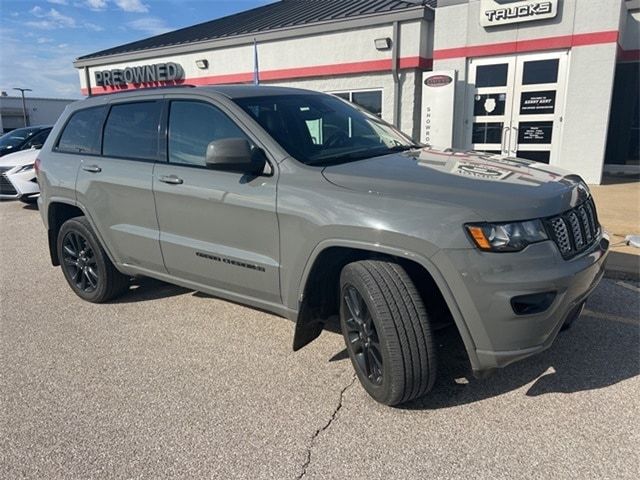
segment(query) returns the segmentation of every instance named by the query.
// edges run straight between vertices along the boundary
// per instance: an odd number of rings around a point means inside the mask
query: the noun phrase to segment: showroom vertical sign
[[[422,110],[420,141],[425,144],[442,148],[451,148],[453,141],[453,128],[455,88],[457,73],[454,69],[450,71],[424,72],[422,90]]]

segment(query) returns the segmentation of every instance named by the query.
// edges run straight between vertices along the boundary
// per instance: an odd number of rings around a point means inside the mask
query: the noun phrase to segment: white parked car
[[[40,192],[37,182],[34,168],[34,164],[40,150],[32,147],[31,149],[19,151],[0,158],[0,200],[14,199],[18,199],[26,203],[35,203]]]

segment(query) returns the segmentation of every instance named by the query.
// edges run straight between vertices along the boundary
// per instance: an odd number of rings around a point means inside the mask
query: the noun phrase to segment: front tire
[[[101,246],[86,217],[81,216],[67,220],[60,229],[57,241],[57,251],[63,273],[72,290],[81,298],[92,303],[102,303],[110,300],[120,295],[128,289],[130,279],[116,269]]]
[[[423,303],[413,283],[404,269],[397,263],[385,261],[367,260],[352,263],[344,267],[340,279],[340,322],[348,353],[360,382],[369,395],[382,404],[397,405],[421,397],[431,389],[435,380],[437,367],[429,320]]]

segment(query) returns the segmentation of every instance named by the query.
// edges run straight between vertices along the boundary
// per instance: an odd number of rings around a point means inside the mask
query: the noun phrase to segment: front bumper
[[[33,196],[39,194],[39,187],[36,180],[35,170],[26,170],[28,171],[17,173],[11,173],[7,172],[0,174],[0,199],[18,199],[24,196]]]
[[[602,235],[590,249],[580,256],[567,261],[562,258],[555,245],[550,241],[535,244],[518,253],[486,253],[473,249],[441,251],[432,258],[445,278],[457,305],[463,323],[470,338],[465,342],[474,371],[480,375],[484,372],[499,368],[547,349],[553,342],[564,323],[580,312],[580,307],[602,278],[608,251],[608,238]],[[549,307],[540,313],[521,315],[515,313],[511,303],[513,297],[555,291],[555,298]]]

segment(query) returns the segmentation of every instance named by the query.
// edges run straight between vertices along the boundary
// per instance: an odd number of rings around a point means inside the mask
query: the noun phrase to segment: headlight
[[[543,241],[548,239],[544,226],[540,220],[531,220],[531,221],[504,223],[495,223],[467,224],[466,228],[471,238],[476,246],[483,251],[504,252],[513,252],[522,250],[531,244]]]
[[[34,169],[34,164],[29,164],[21,167],[13,173],[19,173],[24,172],[29,170]]]

